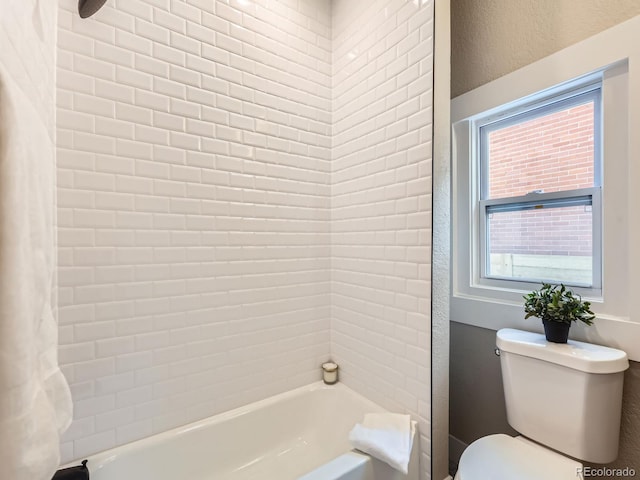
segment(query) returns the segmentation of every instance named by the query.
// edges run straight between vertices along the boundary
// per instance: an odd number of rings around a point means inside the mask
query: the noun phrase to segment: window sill
[[[534,318],[524,320],[523,304],[499,300],[490,300],[486,298],[461,294],[451,297],[450,314],[451,321],[494,330],[498,330],[502,328],[514,328],[542,333],[543,329],[541,321]],[[630,360],[640,361],[640,344],[637,340],[640,336],[640,323],[631,321],[627,318],[598,314],[593,326],[574,323],[570,331],[570,339],[598,344],[620,349],[626,352]]]

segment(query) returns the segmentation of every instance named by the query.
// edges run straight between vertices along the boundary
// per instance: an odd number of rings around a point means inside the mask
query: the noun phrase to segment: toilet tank
[[[546,341],[544,335],[512,329],[502,329],[497,332],[497,345],[500,355],[508,422],[517,431],[529,438],[575,458],[595,463],[609,463],[617,458],[623,383],[623,372],[629,367],[626,353],[620,350],[571,340],[566,344],[557,344]]]

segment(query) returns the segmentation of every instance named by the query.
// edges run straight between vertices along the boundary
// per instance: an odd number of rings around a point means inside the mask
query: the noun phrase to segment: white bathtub
[[[329,387],[320,382],[285,393],[222,414],[89,457],[88,465],[92,480],[347,480],[418,480],[418,435],[416,434],[409,473],[405,476],[383,463],[351,449],[348,440],[348,431],[369,412],[380,412],[385,410],[340,384]]]

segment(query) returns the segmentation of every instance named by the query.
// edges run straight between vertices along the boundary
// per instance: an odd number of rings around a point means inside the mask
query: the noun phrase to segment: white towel
[[[356,424],[349,434],[349,439],[353,447],[366,453],[386,463],[402,473],[407,474],[416,428],[416,422],[411,420],[409,415],[386,413],[366,414],[362,424]]]
[[[3,3],[0,18],[0,394],[0,478],[15,480],[50,480],[59,464],[59,434],[70,424],[72,404],[68,386],[57,364],[57,324],[53,313],[52,300],[55,266],[55,209],[54,78],[55,31],[57,3],[49,0],[12,0]]]

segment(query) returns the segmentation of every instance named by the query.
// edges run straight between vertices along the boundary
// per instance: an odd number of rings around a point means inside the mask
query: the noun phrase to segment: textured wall
[[[500,363],[500,358],[494,354],[496,332],[492,330],[451,322],[450,365],[450,434],[466,444],[489,434],[501,432],[515,434],[514,430],[510,428],[507,422]]]
[[[331,52],[329,2],[322,0],[280,1],[112,0],[93,18],[83,21],[75,14],[76,0],[60,1],[58,60],[58,166],[61,359],[74,394],[75,420],[63,443],[63,459],[71,460],[320,379],[318,365],[329,356],[330,298],[330,122]]]
[[[451,0],[452,50],[452,83],[451,96],[455,97],[612,26],[640,13],[640,3],[636,0],[482,0]]]
[[[341,366],[342,380],[349,386],[388,408],[409,412],[420,419],[422,478],[430,476],[430,370],[431,180],[432,65],[433,2],[396,0],[339,0],[333,2],[333,124],[332,183],[332,354]]]
[[[640,363],[636,362],[630,362],[630,368],[625,372],[624,383],[622,413],[622,418],[619,453],[617,460],[608,466],[614,468],[623,468],[627,467],[634,468],[637,476],[640,471]]]
[[[507,423],[499,359],[494,353],[495,345],[495,331],[452,322],[451,327],[450,406],[450,435],[464,444],[468,444],[481,437],[495,433],[517,434]],[[640,363],[630,361],[630,368],[625,373],[619,455],[617,460],[608,466],[612,468],[621,468],[630,467],[640,473],[640,393]],[[451,462],[455,468],[458,458],[452,450]]]
[[[450,323],[449,319],[450,287],[450,233],[451,229],[450,212],[451,195],[450,188],[451,149],[450,100],[450,0],[434,0],[434,86],[433,125],[433,193],[432,279],[431,356],[431,437],[431,476],[435,479],[443,479],[447,477],[449,454],[448,440],[449,430],[449,337]]]

